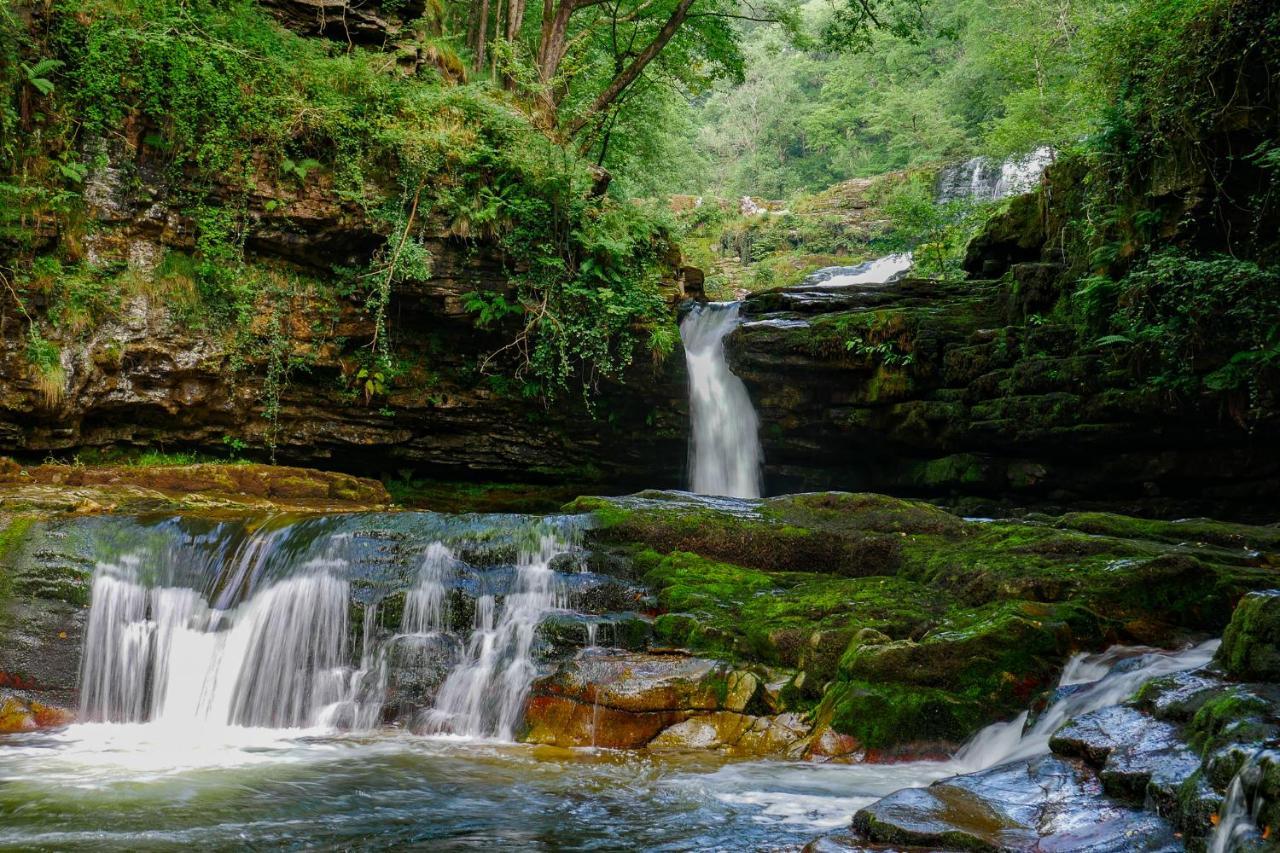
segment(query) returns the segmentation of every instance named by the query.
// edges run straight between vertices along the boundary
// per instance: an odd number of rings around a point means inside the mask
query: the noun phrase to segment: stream
[[[990,726],[952,760],[878,765],[731,759],[709,753],[557,749],[513,742],[524,695],[545,657],[537,627],[571,610],[597,578],[576,562],[576,518],[373,513],[272,519],[100,519],[93,540],[100,553],[83,662],[81,719],[94,720],[49,733],[8,735],[0,755],[0,848],[15,850],[329,848],[429,845],[431,849],[603,849],[702,850],[797,849],[818,835],[845,827],[854,811],[893,791],[1047,750],[1048,735],[1065,717],[1115,702],[1148,677],[1207,663],[1215,642],[1172,654],[1131,647],[1071,660],[1064,672],[1062,697],[1027,727],[1024,718]],[[408,669],[439,672],[420,707],[382,706],[403,670],[406,648],[440,665]],[[405,590],[401,614],[387,617],[392,585]]]

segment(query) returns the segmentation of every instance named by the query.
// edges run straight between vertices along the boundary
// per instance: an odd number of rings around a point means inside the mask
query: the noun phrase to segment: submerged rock
[[[1102,796],[1090,773],[1075,764],[1053,756],[1042,756],[939,782],[925,788],[906,788],[858,811],[853,820],[854,829],[865,839],[882,844],[911,845],[944,850],[1017,851],[1040,850],[1126,853],[1130,851],[1180,851],[1182,846],[1167,823],[1155,815],[1112,803]]]

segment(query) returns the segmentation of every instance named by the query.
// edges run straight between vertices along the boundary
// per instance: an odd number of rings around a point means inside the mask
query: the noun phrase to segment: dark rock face
[[[421,0],[412,0],[395,6],[395,11],[387,11],[393,4],[371,3],[353,3],[346,0],[263,0],[263,4],[286,26],[304,35],[314,34],[358,43],[380,45],[401,32],[405,22],[421,16],[427,5]]]
[[[58,340],[65,379],[58,399],[48,399],[27,359],[26,323],[3,293],[0,300],[0,452],[38,458],[84,448],[132,446],[225,453],[227,440],[241,441],[260,456],[274,440],[277,460],[376,475],[408,470],[442,478],[591,483],[627,488],[679,484],[684,476],[686,395],[679,352],[662,365],[635,364],[625,386],[603,383],[595,414],[571,391],[553,405],[523,397],[518,383],[493,382],[477,370],[480,361],[511,339],[512,329],[479,331],[462,305],[463,294],[477,290],[509,293],[513,271],[496,245],[450,237],[446,223],[433,223],[431,278],[396,287],[387,311],[394,359],[406,372],[373,401],[364,398],[353,375],[375,331],[372,317],[356,299],[305,293],[292,297],[282,316],[289,357],[306,364],[287,377],[275,422],[263,416],[269,370],[267,358],[233,353],[226,336],[184,321],[165,299],[142,292],[127,299],[118,317],[99,323],[83,335]],[[252,264],[326,277],[335,265],[360,266],[384,242],[385,234],[358,206],[339,200],[323,174],[296,188],[263,179],[234,193],[252,224],[246,247]],[[197,227],[140,137],[133,148],[102,146],[108,162],[86,180],[85,196],[97,230],[85,242],[94,263],[149,275],[169,252],[190,252]],[[682,278],[675,272],[672,301],[682,297]]]
[[[951,500],[975,515],[999,511],[999,507],[1107,508],[1147,515],[1207,515],[1273,521],[1280,507],[1280,426],[1268,421],[1247,432],[1211,405],[1175,404],[1169,396],[1138,385],[1128,373],[1111,368],[1101,352],[1080,349],[1069,327],[1023,322],[1056,299],[1053,264],[1015,264],[1012,282],[974,281],[956,283],[910,280],[884,285],[784,289],[751,296],[744,305],[745,324],[726,340],[732,367],[747,385],[761,417],[768,493],[837,488]]]

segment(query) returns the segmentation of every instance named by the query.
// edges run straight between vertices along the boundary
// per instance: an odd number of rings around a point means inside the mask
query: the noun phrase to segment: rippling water
[[[765,850],[797,848],[823,832],[844,826],[858,807],[895,789],[945,774],[927,764],[886,767],[825,766],[779,762],[727,762],[716,757],[555,749],[384,733],[360,739],[254,729],[221,730],[214,744],[203,733],[130,725],[79,725],[53,735],[22,735],[0,740],[0,848],[28,850],[132,849],[361,849],[420,846],[428,849]]]

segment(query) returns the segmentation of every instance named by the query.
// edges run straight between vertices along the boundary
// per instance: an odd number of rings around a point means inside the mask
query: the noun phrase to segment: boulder
[[[1250,593],[1240,601],[1223,636],[1223,642],[1214,660],[1231,675],[1241,680],[1280,681],[1280,589]]]
[[[718,661],[681,655],[664,655],[588,650],[561,665],[552,675],[534,682],[526,711],[525,741],[563,746],[593,746],[628,749],[645,745],[663,729],[696,716],[723,710],[740,716],[763,705],[761,680],[750,672],[737,671]]]
[[[1077,765],[1052,756],[1044,756],[938,782],[926,788],[906,788],[858,811],[852,823],[859,838],[885,845],[914,845],[930,849],[992,851],[1052,850],[1127,853],[1131,851],[1181,851],[1182,845],[1167,822],[1154,815],[1119,805],[1100,796],[1090,774]]]
[[[647,744],[650,750],[712,749],[736,756],[757,756],[780,755],[788,753],[809,734],[809,727],[801,715],[790,713],[773,716],[755,716],[728,711],[720,711],[693,717],[668,727]]]

